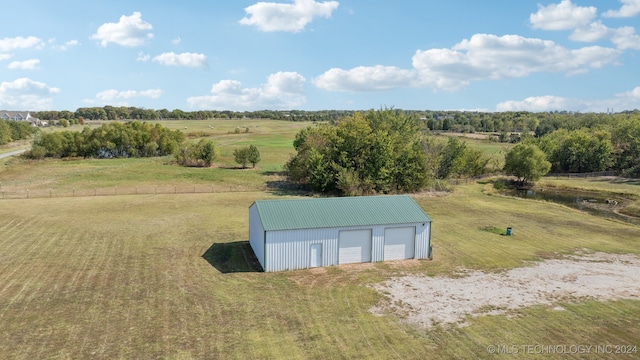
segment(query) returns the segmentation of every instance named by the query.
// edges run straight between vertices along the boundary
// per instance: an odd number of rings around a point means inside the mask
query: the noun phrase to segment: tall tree
[[[547,161],[545,154],[536,145],[523,143],[517,145],[507,152],[505,159],[504,171],[510,175],[516,176],[519,183],[523,185],[530,181],[536,181],[546,174],[551,169],[551,163]]]
[[[458,174],[464,165],[464,159],[466,148],[466,143],[457,138],[451,137],[448,141],[447,145],[444,149],[440,163],[436,174],[437,178],[442,179],[448,178],[453,174]]]
[[[249,149],[248,147],[245,147],[241,148],[235,149],[233,153],[235,162],[241,165],[243,167],[241,168],[246,168],[248,163],[250,162],[249,159]]]
[[[249,163],[251,163],[253,168],[255,168],[256,164],[261,160],[260,153],[256,146],[252,144],[248,146],[248,152],[247,159]]]

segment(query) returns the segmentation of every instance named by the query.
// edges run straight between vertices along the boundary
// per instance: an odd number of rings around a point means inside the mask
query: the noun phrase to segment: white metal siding
[[[323,254],[322,250],[323,246],[322,243],[315,243],[310,245],[310,262],[309,266],[312,267],[321,267],[323,263],[322,260]]]
[[[322,243],[322,266],[337,265],[337,244],[338,230],[334,228],[326,228],[324,229],[312,229],[269,231],[266,232],[266,254],[265,258],[267,265],[264,269],[266,271],[278,271],[310,268],[310,250],[312,244]]]
[[[265,264],[264,248],[265,244],[264,239],[265,234],[263,226],[258,213],[257,208],[255,204],[250,207],[249,212],[249,241],[252,248],[259,262],[264,270],[266,271]]]
[[[384,242],[384,260],[398,260],[414,258],[416,227],[412,226],[410,227],[394,227],[385,229]]]
[[[388,225],[361,227],[330,228],[270,231],[266,231],[266,241],[261,238],[265,233],[261,230],[260,243],[255,248],[253,244],[253,220],[250,220],[250,241],[263,268],[266,272],[311,268],[311,244],[322,243],[322,266],[329,266],[338,265],[339,258],[339,232],[345,230],[371,230],[371,262],[384,261],[384,229],[392,226]],[[428,258],[430,223],[421,224],[401,224],[393,226],[403,227],[414,226],[416,230],[415,243],[415,258]],[[250,218],[253,219],[252,208],[250,210]],[[262,229],[261,223],[258,223]]]
[[[340,264],[370,262],[372,258],[372,229],[365,229],[363,230],[344,230],[339,232],[339,251],[338,260]]]
[[[416,237],[415,252],[414,257],[417,259],[425,259],[429,257],[430,240],[431,226],[431,222],[416,224]]]

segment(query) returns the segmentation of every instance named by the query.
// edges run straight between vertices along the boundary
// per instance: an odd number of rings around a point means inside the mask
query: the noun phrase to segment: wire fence
[[[187,184],[165,185],[120,186],[106,187],[82,188],[31,188],[13,184],[10,186],[0,185],[0,200],[21,199],[48,198],[79,197],[104,196],[133,195],[177,194],[193,194],[264,191],[268,189],[268,186],[255,187],[232,185],[227,186],[219,184]]]
[[[449,184],[454,185],[466,184],[475,182],[479,180],[495,177],[499,176],[503,176],[505,174],[502,172],[492,172],[494,173],[490,173],[471,177],[459,178],[452,178],[448,180]]]
[[[603,171],[599,172],[577,173],[549,173],[544,176],[547,177],[554,177],[558,178],[560,177],[577,178],[597,177],[610,176],[617,176],[617,172],[613,171]]]
[[[213,184],[168,184],[132,186],[88,187],[76,188],[67,186],[61,187],[56,187],[56,179],[49,179],[45,177],[14,180],[0,180],[0,200],[42,198],[82,197],[99,196],[168,194],[199,194],[210,193],[243,192],[290,190],[298,191],[300,188],[284,181],[274,181],[262,186],[252,186]],[[578,173],[549,173],[545,177],[555,177],[580,178],[610,176],[617,176],[616,171],[604,171],[602,172]],[[497,172],[468,178],[457,178],[449,179],[448,183],[452,185],[466,184],[486,178],[504,175],[503,173]]]

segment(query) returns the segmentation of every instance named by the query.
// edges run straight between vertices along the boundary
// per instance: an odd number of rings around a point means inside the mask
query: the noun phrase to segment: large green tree
[[[298,153],[285,164],[290,180],[323,192],[335,192],[346,195],[409,192],[421,189],[426,184],[426,158],[421,146],[422,132],[422,124],[418,118],[393,109],[359,112],[341,119],[334,125],[325,124],[305,129],[296,135],[294,147]]]
[[[540,144],[552,165],[552,171],[557,172],[569,172],[574,173],[603,171],[610,167],[613,163],[612,153],[613,149],[611,141],[611,132],[604,130],[598,130],[582,129],[570,131],[565,129],[562,129],[545,136],[540,140]]]
[[[536,181],[546,174],[551,169],[551,163],[546,158],[545,153],[535,145],[522,143],[517,145],[508,151],[505,157],[504,171],[510,175],[516,176],[519,183],[523,185],[530,181]]]
[[[623,176],[636,177],[640,177],[640,118],[635,119],[631,118],[620,122],[612,131],[612,137],[613,155],[615,159],[615,168],[621,172]]]

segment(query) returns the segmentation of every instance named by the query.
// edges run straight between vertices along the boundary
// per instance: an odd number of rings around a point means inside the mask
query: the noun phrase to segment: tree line
[[[470,177],[501,170],[517,177],[521,184],[537,179],[549,171],[560,172],[593,172],[607,170],[618,170],[623,176],[640,177],[640,114],[632,113],[613,117],[611,121],[598,122],[583,118],[564,123],[564,128],[555,129],[538,136],[532,131],[521,133],[516,138],[519,143],[506,154],[504,167],[500,168],[495,158],[490,158],[480,150],[467,147],[466,142],[457,138],[445,139],[431,135],[431,131],[422,119],[400,110],[384,109],[347,116],[333,123],[321,124],[303,130],[297,134],[294,143],[296,154],[286,163],[285,168],[291,181],[321,192],[329,192],[347,195],[412,192],[428,187],[447,187],[440,181],[453,177]]]
[[[575,130],[580,128],[614,124],[623,119],[640,116],[640,110],[627,111],[616,113],[585,113],[561,111],[545,112],[512,111],[500,112],[452,111],[414,110],[402,110],[405,114],[415,116],[423,122],[430,131],[449,131],[470,133],[475,132],[495,132],[500,133],[519,132],[535,132],[537,137],[559,129]],[[229,119],[265,119],[295,121],[311,121],[334,122],[363,110],[321,110],[315,111],[293,110],[224,111],[210,110],[186,111],[179,109],[170,110],[166,109],[157,110],[133,107],[123,107],[106,106],[102,107],[85,107],[72,111],[44,111],[32,113],[43,120],[56,121],[64,119],[75,120],[164,120],[168,119],[185,120]]]
[[[593,126],[573,129],[563,128],[555,130],[540,136],[526,135],[521,137],[520,142],[534,145],[543,151],[551,165],[550,172],[563,173],[597,172],[607,170],[613,170],[626,177],[640,177],[640,116],[635,117],[621,118],[612,123],[593,124]]]
[[[185,135],[179,130],[173,131],[158,124],[154,125],[137,121],[132,121],[127,123],[111,122],[93,129],[86,127],[81,131],[62,131],[46,133],[40,132],[35,135],[29,156],[38,159],[46,157],[60,158],[65,157],[89,157],[102,158],[162,156],[176,153],[179,147],[185,141]]]
[[[20,140],[27,139],[35,133],[38,132],[36,128],[30,125],[30,123],[26,121],[20,121],[8,120],[0,119],[0,146],[7,144],[14,141]]]
[[[228,110],[222,111],[211,110],[185,111],[178,109],[171,110],[163,109],[158,110],[132,107],[124,107],[106,106],[102,107],[82,107],[72,112],[67,110],[57,111],[43,111],[31,113],[36,117],[49,121],[59,121],[63,120],[72,121],[97,120],[105,121],[114,120],[118,121],[133,120],[147,121],[152,120],[196,120],[219,119],[265,119],[295,121],[334,121],[347,115],[353,114],[355,111],[339,110],[307,111],[297,110],[280,111],[276,110],[244,111],[232,111]]]
[[[151,157],[173,155],[178,165],[193,167],[210,167],[213,161],[217,158],[219,151],[213,142],[208,139],[201,139],[197,142],[187,142],[184,134],[179,130],[171,130],[158,123],[154,125],[146,122],[134,121],[124,123],[113,121],[93,129],[86,127],[81,131],[38,132],[33,141],[31,150],[26,155],[32,159],[76,157],[108,158]],[[234,150],[235,161],[244,168],[249,162],[254,168],[260,160],[260,153],[254,145]]]

